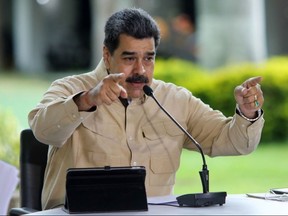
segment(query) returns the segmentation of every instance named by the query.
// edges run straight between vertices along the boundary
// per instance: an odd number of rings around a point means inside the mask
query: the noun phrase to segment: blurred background
[[[217,190],[225,190],[231,193],[242,193],[254,191],[267,191],[272,187],[288,187],[287,163],[288,125],[288,41],[288,0],[144,0],[0,0],[0,146],[0,159],[19,167],[19,131],[28,127],[27,114],[39,101],[53,80],[67,75],[87,72],[93,70],[101,58],[104,27],[106,19],[117,10],[128,7],[141,7],[152,15],[160,26],[162,39],[157,54],[155,77],[184,86],[205,102],[229,115],[234,113],[235,104],[233,96],[233,88],[250,76],[263,76],[262,88],[265,95],[265,126],[261,143],[256,152],[248,156],[222,159],[215,158],[207,161],[213,170],[211,188]],[[176,193],[200,190],[200,180],[197,173],[201,166],[200,156],[184,151],[175,189]],[[234,178],[226,179],[227,173]]]
[[[287,0],[245,0],[241,1],[233,0],[217,0],[213,1],[205,0],[159,0],[155,1],[151,0],[80,0],[0,0],[0,64],[1,70],[14,68],[25,73],[40,73],[79,69],[93,69],[101,57],[101,52],[103,37],[103,29],[105,21],[112,13],[121,8],[128,7],[140,7],[148,11],[159,23],[162,33],[162,42],[157,55],[168,57],[174,56],[192,61],[196,61],[203,66],[213,68],[227,64],[247,61],[260,62],[273,55],[287,54],[288,46],[286,42],[288,32],[287,25]]]

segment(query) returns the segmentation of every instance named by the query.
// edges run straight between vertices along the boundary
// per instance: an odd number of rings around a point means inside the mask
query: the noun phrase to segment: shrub
[[[262,139],[263,142],[288,140],[288,136],[288,78],[288,57],[274,57],[261,64],[244,63],[239,65],[228,66],[212,71],[207,71],[192,63],[185,61],[172,59],[164,60],[158,58],[155,69],[155,78],[160,79],[183,86],[190,90],[194,95],[202,99],[204,102],[209,104],[212,108],[220,110],[227,116],[233,115],[235,111],[235,101],[233,93],[235,87],[240,84],[245,80],[251,77],[258,76],[262,76],[261,88],[264,94],[265,102],[263,107],[265,114],[265,125],[263,130]]]
[[[19,124],[15,116],[10,112],[0,107],[0,123],[1,121],[0,128],[0,160],[4,161],[17,167],[19,167],[19,139],[20,135],[19,131]]]

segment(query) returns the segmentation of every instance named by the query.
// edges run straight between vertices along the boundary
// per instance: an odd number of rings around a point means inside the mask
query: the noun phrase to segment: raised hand
[[[248,118],[253,118],[257,115],[256,111],[260,109],[263,105],[264,101],[263,93],[261,89],[260,82],[262,81],[262,77],[252,77],[245,81],[240,85],[235,88],[234,92],[234,96],[237,104],[238,104],[239,108],[244,115]]]
[[[91,108],[95,106],[99,106],[104,103],[109,105],[111,104],[121,96],[123,98],[127,98],[127,93],[125,89],[118,83],[122,80],[126,78],[125,77],[124,73],[119,73],[115,74],[111,74],[105,77],[98,85],[86,92],[83,92],[80,96],[79,94],[79,98],[75,98],[74,100],[78,107],[79,111],[89,110]]]

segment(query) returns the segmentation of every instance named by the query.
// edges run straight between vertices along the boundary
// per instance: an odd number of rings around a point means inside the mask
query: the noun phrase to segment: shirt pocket
[[[169,136],[174,137],[183,136],[184,134],[182,130],[173,122],[169,121],[165,122],[159,122],[146,125],[142,127],[143,135],[146,138],[150,140],[157,140],[162,138],[168,135]],[[187,129],[186,125],[183,123],[179,123],[185,130]]]
[[[104,124],[103,122],[97,121],[93,118],[86,118],[82,123],[84,127],[85,128],[96,135],[98,135],[104,139],[111,139],[115,141],[119,141],[120,130],[115,123],[113,124],[112,122],[111,124],[107,123]]]
[[[170,122],[160,122],[147,125],[142,128],[143,136],[150,151],[150,168],[153,174],[170,174],[174,173],[178,170],[180,162],[180,158],[182,147],[184,140],[184,133],[174,123],[169,121]]]
[[[118,125],[114,123],[104,123],[100,121],[96,121],[92,118],[84,121],[83,120],[82,127],[78,129],[81,130],[81,135],[78,140],[81,140],[81,146],[79,146],[80,151],[79,153],[84,157],[80,160],[86,160],[86,163],[91,164],[95,166],[112,166],[121,165],[126,161],[121,154],[122,146],[119,138],[123,136],[123,133]]]

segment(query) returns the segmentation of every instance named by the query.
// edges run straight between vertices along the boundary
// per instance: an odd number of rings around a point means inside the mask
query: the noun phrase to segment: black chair
[[[44,174],[47,162],[48,145],[44,144],[40,142],[35,138],[33,133],[31,129],[24,129],[20,135],[20,208],[13,208],[9,210],[9,215],[13,216],[26,214],[42,210],[41,203],[41,195],[43,184]]]

